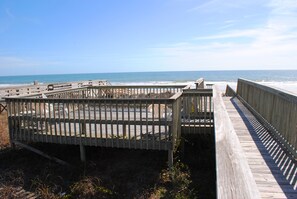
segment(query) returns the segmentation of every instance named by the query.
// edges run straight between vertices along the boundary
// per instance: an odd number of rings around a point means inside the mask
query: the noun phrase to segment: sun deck
[[[179,86],[175,85],[171,86],[167,85],[165,86],[108,86],[90,87],[74,89],[17,97],[11,97],[6,99],[8,105],[9,117],[10,135],[12,141],[33,142],[43,142],[65,144],[73,144],[77,145],[143,149],[164,150],[173,151],[179,143],[181,132],[181,126],[191,126],[195,128],[209,128],[213,126],[212,102],[212,90],[208,89],[190,89],[190,86],[184,85]]]
[[[30,146],[23,144],[29,142],[41,142],[80,145],[82,161],[84,159],[84,146],[95,146],[140,149],[167,150],[169,166],[173,164],[173,152],[178,146],[181,139],[181,133],[193,133],[212,132],[215,136],[217,187],[217,198],[263,198],[296,197],[297,180],[296,175],[296,122],[297,115],[296,96],[291,95],[255,84],[246,80],[239,80],[237,92],[227,87],[226,96],[230,95],[234,98],[222,97],[222,93],[215,87],[211,89],[205,89],[200,85],[205,83],[197,81],[196,89],[192,89],[189,85],[143,86],[107,86],[79,88],[25,96],[11,97],[7,98],[10,137],[12,142],[33,150]],[[281,122],[282,117],[285,121]]]

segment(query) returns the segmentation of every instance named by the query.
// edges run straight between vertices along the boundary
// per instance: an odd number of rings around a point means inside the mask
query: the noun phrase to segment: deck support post
[[[82,144],[80,144],[80,157],[82,162],[85,163],[86,161],[86,157],[85,146]]]
[[[174,150],[170,149],[168,151],[168,167],[171,168],[173,167],[173,151]]]

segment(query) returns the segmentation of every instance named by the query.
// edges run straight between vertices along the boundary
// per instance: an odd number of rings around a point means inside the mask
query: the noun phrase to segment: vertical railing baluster
[[[91,108],[90,101],[91,100],[87,99],[88,113],[89,131],[88,129],[89,139],[89,144],[92,145],[93,135],[92,125],[91,120]]]
[[[45,134],[45,138],[46,142],[49,142],[48,138],[49,134],[48,136],[49,131],[49,127],[48,125],[49,123],[47,118],[46,103],[45,99],[42,99],[43,105],[42,103],[43,109],[44,124],[44,125],[46,136]]]
[[[82,139],[83,127],[81,121],[81,115],[80,111],[81,113],[80,108],[81,104],[82,105],[80,100],[77,100],[78,108],[78,125],[79,139],[79,144],[82,145]]]
[[[111,124],[110,122],[111,132],[111,146],[114,147],[114,139],[115,141],[114,136],[114,131],[113,126],[114,128],[113,121],[113,110],[112,112],[113,106],[112,108],[113,104],[111,101],[109,104],[110,110],[109,115],[110,113],[110,118]]]
[[[108,140],[108,132],[107,123],[106,122],[104,123],[105,127],[105,132],[106,146],[107,148]],[[107,110],[106,99],[104,102],[104,110],[105,118],[104,119],[105,121],[108,120],[107,115]]]
[[[142,114],[142,105],[143,101],[140,101],[139,110],[140,108],[139,118],[140,116],[140,146],[142,150],[143,148],[143,129]]]
[[[154,150],[155,148],[155,101],[152,101],[152,123],[153,121],[152,128],[152,144]]]
[[[35,111],[33,122],[34,122],[35,119],[36,130],[33,130],[33,137],[34,135],[33,139],[33,141],[35,136],[35,140],[37,136],[38,141],[41,141],[40,137],[41,138],[43,137],[39,136],[38,135],[38,131],[39,127],[38,122],[39,124],[38,120],[39,121],[37,117],[37,111],[38,113],[37,106],[37,99],[35,99],[33,100]]]
[[[57,129],[56,114],[56,101],[53,101],[53,113],[54,121],[53,119],[54,123],[54,135],[56,136],[54,136],[56,144],[57,142]]]
[[[128,111],[128,140],[129,138],[128,145],[130,149],[131,147],[131,142],[130,144],[131,138],[131,131],[130,127],[131,129],[130,124],[130,103],[131,102],[127,101]]]
[[[134,105],[133,109],[134,115],[133,122],[134,120],[134,146],[136,149],[137,141],[137,128],[135,120],[136,122],[136,111],[137,105],[135,99],[134,101]]]
[[[42,136],[42,142],[45,142],[45,135],[43,131],[43,122],[42,118],[43,120],[42,116],[43,112],[42,114],[42,107],[41,109],[42,103],[40,98],[37,100],[38,104],[38,117],[40,118],[38,118],[40,129],[38,129],[38,135]]]
[[[125,116],[125,111],[124,113],[125,109],[124,99],[122,102],[122,118],[121,118],[123,122],[122,129],[123,127],[123,145],[124,149],[126,145],[125,142],[127,137],[126,133],[127,127],[126,129]]]
[[[165,126],[164,124],[165,136],[164,134],[165,138],[165,141],[168,141],[168,137],[167,126],[168,116],[166,116],[170,114],[168,112],[167,114],[168,105],[166,100],[164,106],[165,104]],[[171,116],[172,118],[172,115]]]
[[[56,104],[58,104],[58,122],[59,126],[58,124],[59,130],[59,143],[62,144],[62,139],[61,124],[61,102],[60,101]],[[64,110],[63,111],[64,113]]]
[[[50,139],[53,144],[53,134],[52,119],[52,114],[55,114],[51,111],[54,111],[54,107],[51,108],[51,101],[48,101],[48,105],[46,106],[48,106],[49,114],[49,118],[50,132],[50,138],[52,139]]]
[[[66,106],[67,106],[68,102],[69,101],[64,101],[64,99],[62,103],[63,113],[63,132],[64,130],[63,137],[63,144],[66,144],[67,142],[67,130],[66,125],[67,127],[66,120],[66,114],[68,114],[69,110]],[[65,103],[67,103],[66,105],[65,107]],[[67,109],[67,113],[66,111]]]
[[[118,101],[114,102],[116,103],[116,129],[117,133],[116,131],[117,137],[117,146],[119,149],[119,121],[118,123],[119,119],[118,114],[119,114],[118,105]]]
[[[158,139],[159,143],[159,151],[161,148],[161,123],[160,125],[161,119],[163,119],[162,111],[164,111],[160,109],[162,108],[161,105],[164,105],[160,103],[160,100],[158,103],[158,122],[159,122],[158,126],[159,130],[158,128],[159,134],[159,141]],[[165,118],[167,117],[165,114]],[[166,108],[165,106],[164,108]]]
[[[98,146],[98,139],[97,132],[98,134],[97,129],[97,123],[96,108],[96,102],[94,99],[93,104],[93,113],[94,117],[93,115],[94,119],[94,124],[95,134],[96,146]]]
[[[102,101],[99,101],[98,107],[99,109],[99,124],[100,130],[99,128],[100,132],[100,141],[102,147],[103,145],[103,135],[102,120],[102,113],[101,115],[102,111],[101,107],[102,105]]]
[[[76,119],[76,104],[75,100],[72,101],[73,111],[73,120],[74,134],[74,143],[77,144],[77,134]],[[78,108],[77,110],[79,110]]]

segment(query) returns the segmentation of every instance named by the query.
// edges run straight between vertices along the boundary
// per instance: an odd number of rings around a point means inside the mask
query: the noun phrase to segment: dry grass
[[[6,199],[18,198],[22,198],[18,196],[18,188],[23,186],[24,184],[24,172],[23,174],[22,170],[11,170],[7,169],[9,170],[5,170],[2,172],[0,172],[0,190],[1,188],[0,194],[0,198]]]
[[[73,198],[83,198],[87,199],[96,198],[111,198],[115,196],[115,193],[109,189],[105,187],[104,188],[102,181],[97,177],[91,176],[87,176],[85,177],[84,177],[77,182],[74,183],[70,188],[70,194],[68,194],[68,197]]]
[[[18,192],[16,188],[12,186],[3,185],[1,188],[2,188],[0,192],[0,197],[4,199],[14,199],[19,198],[21,197],[17,197],[17,194]]]
[[[150,196],[149,198],[170,198],[174,199],[185,198],[197,198],[194,191],[190,187],[191,182],[192,184],[191,175],[188,166],[179,161],[178,160],[171,169],[165,169],[161,172],[160,177],[158,181],[153,192]]]
[[[9,146],[9,137],[8,126],[7,115],[5,111],[4,113],[0,114],[0,149],[5,148]]]
[[[185,153],[185,157],[180,160],[171,170],[167,168],[167,153],[163,151],[148,151],[91,147],[86,147],[87,153],[87,165],[80,165],[79,147],[77,146],[46,144],[35,144],[34,147],[67,161],[76,168],[66,168],[23,149],[9,150],[0,154],[0,189],[3,188],[0,192],[0,198],[16,198],[11,195],[15,192],[17,187],[21,187],[23,190],[34,193],[41,198],[50,199],[101,198],[129,198],[142,199],[149,198],[153,199],[158,198],[197,198],[215,198],[215,178],[214,155],[211,142],[207,142],[208,138],[196,138],[197,143],[191,142],[186,142]]]

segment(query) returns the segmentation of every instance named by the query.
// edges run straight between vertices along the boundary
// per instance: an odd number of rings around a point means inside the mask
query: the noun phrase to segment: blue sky
[[[0,65],[1,75],[52,74],[117,72],[150,71],[216,70],[261,69],[297,69],[297,0],[292,0],[186,0],[129,0],[125,1],[115,0],[67,0],[28,0],[24,1],[10,0],[0,0]]]

